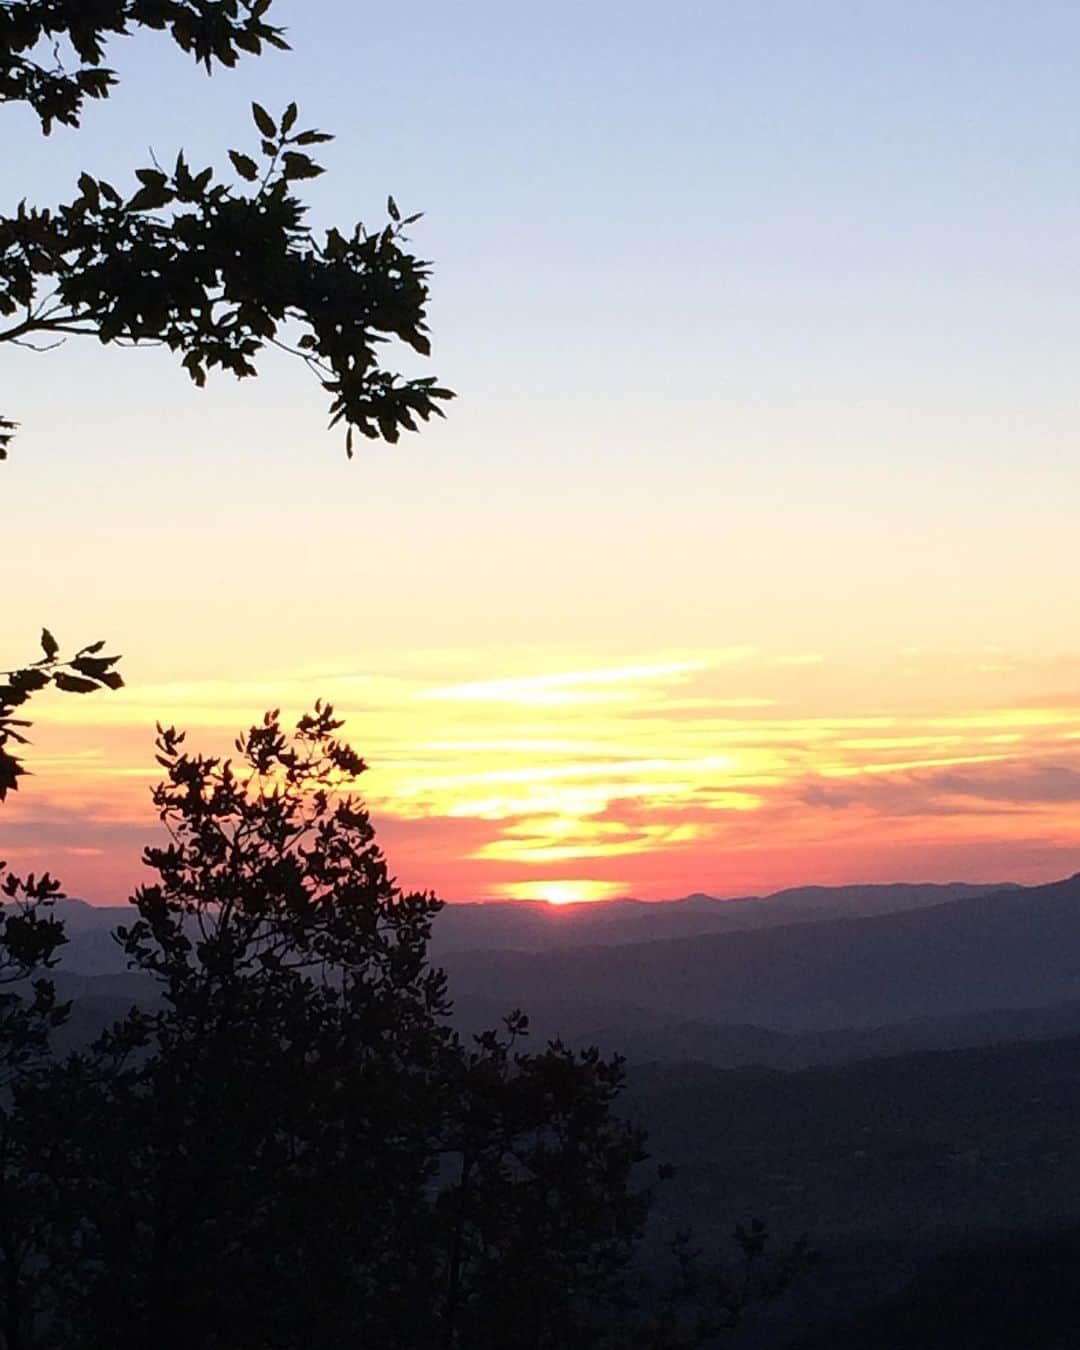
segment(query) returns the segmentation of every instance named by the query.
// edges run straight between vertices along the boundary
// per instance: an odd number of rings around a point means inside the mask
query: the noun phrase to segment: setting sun
[[[563,906],[612,899],[620,889],[615,884],[589,880],[561,880],[544,882],[530,882],[510,885],[505,888],[505,898],[525,900],[542,901],[554,906]]]

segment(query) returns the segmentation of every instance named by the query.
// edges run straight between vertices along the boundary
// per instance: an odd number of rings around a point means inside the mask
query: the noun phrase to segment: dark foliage
[[[95,336],[101,343],[162,344],[178,354],[189,375],[200,386],[214,367],[244,378],[256,374],[255,358],[270,343],[305,360],[330,396],[330,425],[345,423],[347,452],[351,454],[353,432],[390,441],[441,411],[439,403],[453,396],[433,378],[403,379],[380,360],[380,347],[395,339],[424,356],[431,351],[425,322],[430,266],[407,250],[403,230],[420,217],[403,218],[390,197],[387,224],[370,230],[360,224],[317,237],[305,221],[306,209],[292,187],[323,172],[306,150],[332,137],[299,126],[295,103],[277,119],[255,103],[256,153],[229,150],[233,181],[220,180],[211,166],[192,170],[181,151],[168,171],[156,164],[135,170],[135,185],[124,190],[84,172],[73,200],[50,209],[19,203],[13,215],[0,216],[0,318],[8,319],[0,340],[38,348],[71,335]],[[280,31],[263,22],[269,0],[200,2],[189,0],[115,0],[89,5],[71,0],[10,0],[0,4],[0,99],[30,103],[47,133],[54,120],[77,127],[85,98],[106,98],[116,76],[101,64],[106,40],[140,26],[163,30],[207,67],[234,64],[240,51],[258,52],[264,43],[284,46]],[[0,459],[5,455],[17,424],[0,418]],[[52,44],[56,60],[46,67],[36,59],[42,44]],[[76,60],[72,70],[63,64],[60,40],[67,40]]]
[[[25,102],[36,112],[47,135],[54,122],[77,128],[86,98],[105,99],[117,81],[116,72],[103,64],[107,42],[141,28],[168,32],[175,43],[210,71],[215,63],[228,67],[235,65],[241,52],[258,54],[265,44],[285,49],[283,31],[263,21],[272,0],[92,0],[4,0],[0,7],[0,102]]]
[[[26,772],[10,745],[26,745],[29,725],[27,718],[15,715],[34,694],[50,686],[67,693],[91,693],[103,688],[117,689],[123,686],[122,676],[114,669],[119,657],[100,655],[106,643],[99,641],[82,648],[69,658],[61,658],[58,643],[48,629],[43,629],[41,636],[42,657],[20,669],[0,672],[0,755],[0,804],[9,792],[18,788],[18,780]]]
[[[528,1024],[517,1012],[467,1047],[451,1028],[445,976],[427,962],[427,944],[439,901],[395,886],[362,803],[348,792],[364,762],[339,738],[332,709],[319,706],[288,736],[273,713],[238,742],[237,762],[185,753],[181,734],[162,729],[157,746],[166,777],[154,795],[170,841],[145,852],[158,880],[135,894],[135,920],[117,932],[133,968],[151,977],[161,997],[106,1031],[93,1049],[22,1075],[13,1087],[3,1184],[12,1196],[0,1256],[0,1345],[72,1347],[389,1347],[551,1350],[694,1345],[738,1321],[745,1303],[776,1294],[802,1263],[803,1251],[769,1262],[760,1226],[739,1232],[744,1274],[725,1279],[682,1250],[675,1280],[649,1294],[631,1260],[649,1208],[638,1177],[643,1137],[612,1110],[623,1083],[622,1062],[554,1043],[531,1053],[521,1048]]]

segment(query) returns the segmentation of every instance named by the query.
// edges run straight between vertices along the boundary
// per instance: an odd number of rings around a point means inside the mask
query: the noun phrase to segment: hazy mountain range
[[[949,883],[819,886],[786,889],[769,895],[721,899],[701,893],[659,903],[628,899],[557,906],[546,902],[528,901],[447,904],[435,923],[431,952],[437,961],[450,952],[493,949],[551,951],[579,945],[614,944],[768,928],[794,922],[863,917],[930,906],[1000,890],[1020,890],[1014,883],[977,884]],[[63,965],[81,973],[105,974],[124,971],[123,960],[110,935],[116,925],[131,922],[131,906],[94,906],[76,898],[57,902],[56,914],[64,920],[69,940]]]
[[[436,919],[433,957],[448,969],[458,1024],[467,1032],[493,1025],[512,1007],[529,1011],[536,1041],[555,1035],[625,1054],[631,1067],[621,1109],[648,1127],[653,1157],[678,1163],[675,1179],[657,1193],[660,1231],[689,1226],[706,1246],[721,1243],[735,1221],[761,1215],[781,1241],[807,1230],[825,1257],[820,1271],[738,1338],[746,1350],[774,1350],[787,1344],[860,1346],[901,1344],[891,1332],[941,1303],[935,1270],[960,1270],[990,1297],[1008,1267],[1017,1281],[1019,1306],[1048,1268],[1065,1270],[1080,1244],[1080,880],[1080,876],[1046,886],[894,886],[810,887],[730,901],[699,895],[658,905],[629,900],[561,908],[525,903],[450,906]],[[127,973],[110,930],[132,912],[67,901],[58,905],[69,935],[57,983],[77,1008],[64,1042],[72,1045],[153,991],[147,979]],[[999,1346],[999,1340],[934,1339],[920,1322],[917,1344]],[[1042,1253],[1038,1269],[1019,1269],[1014,1251]],[[1061,1297],[1049,1310],[1073,1332]],[[1051,1331],[1032,1345],[1062,1345]]]
[[[861,917],[784,923],[771,927],[604,945],[570,946],[547,952],[493,951],[452,952],[444,958],[454,989],[546,1012],[564,999],[588,999],[592,1005],[618,1008],[620,1025],[663,1020],[749,1023],[794,1032],[873,1026],[927,1017],[955,1016],[986,1010],[1039,1006],[1080,998],[1080,877],[1052,885],[971,895],[926,907]]]
[[[722,901],[700,894],[661,904],[625,900],[561,908],[529,903],[448,906],[436,920],[432,955],[449,970],[458,1023],[469,1032],[493,1025],[513,1007],[527,1010],[537,1039],[557,1036],[622,1052],[632,1061],[691,1059],[726,1068],[752,1064],[794,1069],[920,1049],[953,1048],[1080,1033],[1080,877],[1046,886],[899,885],[801,888],[766,897]],[[58,904],[69,936],[58,976],[64,992],[80,995],[84,1018],[105,1020],[146,990],[142,981],[127,973],[111,929],[130,918],[129,908],[96,908],[75,900]]]

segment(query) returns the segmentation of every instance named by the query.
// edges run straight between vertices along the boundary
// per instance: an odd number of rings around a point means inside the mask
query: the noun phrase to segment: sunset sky
[[[460,394],[446,421],[394,447],[365,443],[351,464],[326,422],[323,390],[284,356],[265,359],[260,380],[194,389],[169,355],[72,344],[47,354],[5,350],[0,411],[23,423],[1,475],[5,665],[33,656],[42,622],[68,647],[104,636],[123,656],[124,692],[37,700],[29,781],[0,818],[0,854],[22,870],[50,866],[76,895],[116,903],[139,878],[138,852],[152,830],[153,723],[186,725],[191,745],[222,749],[269,706],[297,713],[321,696],[334,702],[371,769],[361,783],[398,878],[455,899],[726,895],[845,880],[1048,879],[1080,869],[1080,634],[1074,622],[1080,567],[1080,381],[1080,12],[1074,4],[739,2],[512,5],[275,0],[294,49],[207,79],[158,41],[128,41],[110,54],[123,80],[111,102],[89,107],[83,131],[40,139],[27,112],[4,110],[4,202],[65,200],[81,167],[123,184],[154,154],[217,164],[255,139],[247,106],[299,101],[302,122],[338,134],[309,193],[316,225],[381,222],[387,193],[424,216],[411,237],[434,266],[431,370]]]

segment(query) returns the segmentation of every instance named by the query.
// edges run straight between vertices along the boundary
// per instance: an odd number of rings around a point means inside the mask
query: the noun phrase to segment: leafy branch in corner
[[[55,123],[77,128],[86,99],[106,99],[117,82],[116,72],[103,64],[108,40],[129,35],[136,27],[168,32],[176,44],[210,72],[216,63],[228,68],[236,65],[241,52],[258,55],[266,45],[287,51],[283,30],[264,22],[272,0],[224,0],[216,4],[200,0],[52,0],[0,0],[0,101],[29,103],[47,136]],[[53,58],[49,62],[40,58],[43,49]]]

